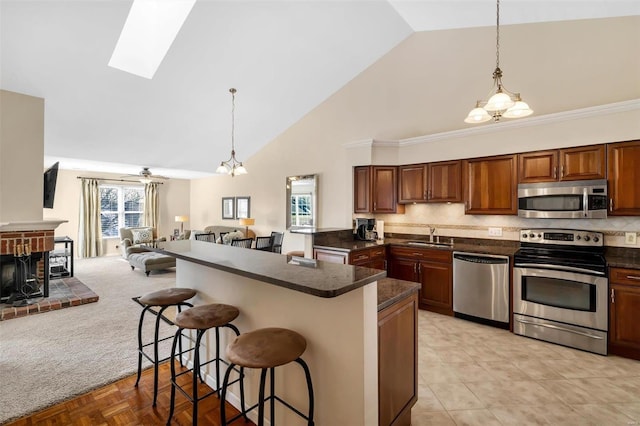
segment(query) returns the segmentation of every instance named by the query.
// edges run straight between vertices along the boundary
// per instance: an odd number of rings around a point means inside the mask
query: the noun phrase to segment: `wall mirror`
[[[286,178],[286,225],[287,229],[306,228],[313,228],[317,227],[318,182],[318,175],[303,175],[299,176],[290,176]]]

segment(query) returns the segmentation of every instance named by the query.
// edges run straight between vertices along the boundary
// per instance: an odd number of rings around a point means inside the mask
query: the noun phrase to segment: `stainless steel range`
[[[607,353],[608,311],[608,283],[602,233],[585,231],[554,229],[530,229],[521,231],[519,248],[514,257],[513,281],[514,285],[514,333],[604,355]]]

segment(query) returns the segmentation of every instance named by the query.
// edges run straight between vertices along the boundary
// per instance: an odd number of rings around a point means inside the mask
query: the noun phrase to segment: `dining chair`
[[[271,251],[275,253],[281,253],[284,234],[283,232],[277,232],[273,231],[271,234],[272,242],[272,247]]]
[[[256,237],[256,242],[255,249],[265,251],[272,251],[273,243],[272,244],[273,238],[272,236],[266,236],[264,237]]]
[[[206,233],[196,234],[195,237],[196,240],[204,241],[214,243],[216,242],[216,237],[215,233],[211,232],[212,233]]]
[[[251,248],[253,242],[253,238],[245,238],[243,239],[238,239],[232,240],[231,245],[232,246],[246,248]]]

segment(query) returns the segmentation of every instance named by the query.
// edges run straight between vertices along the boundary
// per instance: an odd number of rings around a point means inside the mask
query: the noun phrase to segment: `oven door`
[[[608,302],[607,295],[608,279],[603,276],[596,276],[584,273],[559,270],[545,269],[541,267],[520,267],[516,265],[513,270],[514,281],[514,302],[513,309],[514,313],[605,331],[608,331]]]

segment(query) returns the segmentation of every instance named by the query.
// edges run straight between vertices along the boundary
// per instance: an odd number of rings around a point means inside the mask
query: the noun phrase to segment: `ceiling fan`
[[[141,171],[137,174],[131,174],[123,176],[121,177],[132,177],[130,176],[136,177],[143,183],[149,183],[153,181],[155,179],[169,179],[169,177],[154,174],[150,171],[148,167],[143,167]]]

